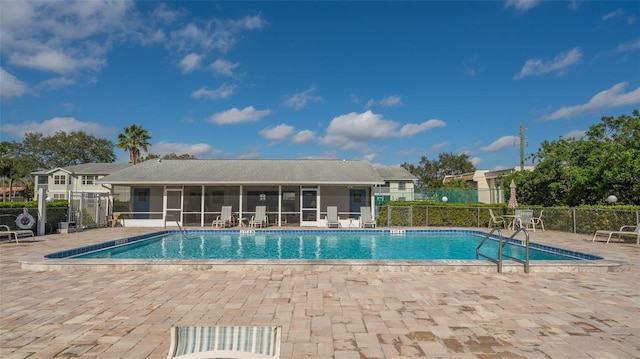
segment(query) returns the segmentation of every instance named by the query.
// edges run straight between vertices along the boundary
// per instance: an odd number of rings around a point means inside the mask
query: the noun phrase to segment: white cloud
[[[474,157],[469,159],[473,166],[477,168],[483,161],[481,158],[477,157]]]
[[[529,10],[533,8],[539,4],[540,0],[506,0],[505,5],[505,7],[509,8],[510,7],[515,8],[516,10],[524,12]]]
[[[480,151],[487,152],[495,152],[506,148],[516,146],[519,142],[519,138],[516,136],[503,136],[498,139],[489,145],[484,147],[480,147]]]
[[[238,64],[227,61],[220,59],[218,59],[208,67],[213,70],[216,74],[229,77],[234,77],[234,69],[240,65]]]
[[[157,20],[166,25],[174,23],[182,14],[181,12],[170,9],[165,3],[161,3],[153,10],[152,17]]]
[[[347,149],[362,148],[367,141],[374,139],[381,139],[395,137],[407,137],[430,129],[436,127],[444,126],[445,122],[438,120],[429,120],[419,124],[406,124],[397,130],[400,125],[398,122],[384,119],[381,115],[375,114],[369,110],[363,113],[351,113],[335,117],[328,126],[326,135],[321,141],[326,145],[340,147]]]
[[[397,95],[393,95],[391,96],[385,97],[378,101],[377,101],[373,99],[368,100],[366,104],[365,105],[366,108],[370,108],[377,105],[384,107],[397,106],[402,104],[401,97]]]
[[[71,73],[99,71],[106,63],[106,55],[114,40],[128,29],[137,26],[137,22],[131,18],[133,2],[129,1],[66,1],[62,2],[46,1],[11,1],[2,3],[2,12],[0,12],[0,31],[3,35],[0,51],[9,54],[9,63],[41,71],[61,73]]]
[[[418,133],[427,131],[433,128],[446,126],[444,122],[440,120],[431,119],[420,124],[407,124],[401,127],[401,128],[397,135],[400,137],[408,137]]]
[[[205,22],[192,22],[177,30],[172,31],[169,36],[169,45],[183,51],[193,51],[193,49],[198,49],[205,52],[216,50],[225,53],[236,43],[239,41],[240,35],[243,31],[259,30],[265,27],[267,23],[260,14],[253,16],[246,16],[240,19],[230,20],[213,19]]]
[[[564,138],[567,139],[574,139],[578,140],[584,137],[586,133],[586,131],[582,130],[573,130],[561,136]]]
[[[581,58],[582,54],[579,48],[577,47],[560,54],[551,60],[547,61],[546,62],[540,59],[528,59],[519,73],[514,76],[514,79],[520,79],[526,76],[540,75],[556,71],[560,71],[578,62]]]
[[[286,106],[294,109],[299,110],[306,107],[311,103],[319,103],[323,102],[323,97],[313,94],[316,89],[315,85],[297,94],[287,95],[287,99],[285,101]]]
[[[208,144],[202,143],[193,144],[179,143],[174,143],[161,141],[152,145],[150,152],[159,156],[162,156],[173,153],[177,155],[188,154],[194,156],[199,159],[206,159],[211,158],[221,153],[222,152]]]
[[[620,44],[616,47],[616,51],[619,52],[624,52],[633,51],[639,49],[640,49],[640,39],[634,41]]]
[[[258,122],[262,118],[270,114],[271,110],[256,110],[253,106],[249,106],[241,110],[235,108],[214,114],[209,119],[210,122],[218,124],[234,124],[252,122]]]
[[[188,55],[184,56],[179,65],[181,69],[183,74],[189,73],[195,70],[200,67],[200,64],[203,58],[204,57],[200,55],[195,53],[189,53]]]
[[[617,10],[607,13],[601,17],[603,21],[611,20],[617,18],[623,18],[625,15],[625,13],[623,9],[617,9]]]
[[[296,144],[307,144],[312,143],[317,141],[316,135],[315,131],[307,130],[303,130],[298,132],[291,138],[291,143]]]
[[[214,90],[209,90],[206,86],[199,89],[191,93],[191,97],[197,99],[201,98],[216,99],[220,99],[227,98],[233,95],[235,90],[237,86],[233,84],[231,85],[225,83],[218,88]]]
[[[610,88],[595,95],[586,103],[577,105],[564,107],[557,110],[552,113],[542,117],[543,120],[555,120],[575,117],[585,112],[593,110],[640,104],[640,87],[628,92],[623,91],[630,85],[626,82],[622,82],[616,84]]]
[[[431,146],[431,151],[436,152],[440,152],[440,151],[450,145],[449,144],[448,142],[441,142],[443,143],[438,143]]]
[[[289,125],[283,124],[274,127],[268,128],[263,129],[259,131],[259,134],[263,136],[264,138],[275,141],[281,141],[285,139],[291,135],[294,131],[294,127]]]
[[[76,84],[76,80],[73,78],[64,76],[60,77],[53,78],[43,81],[36,85],[36,89],[41,89],[54,90],[59,88],[66,87]]]
[[[81,122],[71,117],[57,117],[39,123],[31,121],[18,124],[12,124],[0,125],[0,132],[4,132],[16,137],[24,137],[25,134],[30,133],[40,133],[46,136],[50,136],[59,131],[63,131],[67,133],[82,131],[92,136],[103,137],[107,133],[112,133],[116,131],[112,128],[103,126],[101,124],[93,122]]]
[[[15,76],[0,67],[0,98],[5,98],[18,97],[22,95],[30,93],[27,83],[20,80]]]

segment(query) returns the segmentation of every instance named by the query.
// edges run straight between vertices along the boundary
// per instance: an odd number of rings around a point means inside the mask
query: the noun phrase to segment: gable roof
[[[398,166],[396,167],[375,167],[375,169],[379,174],[385,181],[414,181],[418,178],[412,174],[407,170],[404,167]]]
[[[89,175],[87,174],[98,175],[107,175],[121,170],[131,166],[131,164],[125,163],[87,163],[85,164],[75,165],[64,167],[60,167],[48,170],[42,171],[33,172],[34,175],[47,175],[54,172],[61,171],[59,170],[72,174]]]
[[[104,177],[96,182],[101,183],[118,185],[183,184],[313,184],[357,184],[368,185],[385,184],[383,180],[375,169],[367,161],[353,160],[323,160],[319,159],[289,160],[164,160],[160,161],[152,160],[140,163]]]

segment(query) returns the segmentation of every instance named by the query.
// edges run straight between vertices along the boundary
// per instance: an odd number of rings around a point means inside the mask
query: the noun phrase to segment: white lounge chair
[[[19,238],[30,237],[34,240],[34,236],[33,231],[29,230],[12,230],[6,225],[0,225],[1,230],[0,231],[0,236],[8,236],[9,239],[15,239],[17,245]]]
[[[360,216],[359,220],[361,229],[362,228],[374,228],[376,227],[376,223],[373,217],[372,218],[371,208],[369,207],[361,207],[360,210]]]
[[[491,228],[492,223],[495,225],[501,224],[502,227],[505,228],[507,223],[503,217],[496,217],[492,209],[489,209],[490,215],[491,217],[489,221],[488,227]]]
[[[249,227],[258,227],[262,228],[267,226],[268,222],[268,219],[266,213],[266,206],[256,206],[255,214],[252,217],[249,222]]]
[[[535,233],[535,228],[532,221],[533,215],[533,210],[516,210],[515,212],[516,218],[516,222],[520,228],[523,228],[528,229],[529,227],[533,227],[532,228]]]
[[[281,327],[269,326],[230,326],[226,327],[196,326],[171,327],[171,340],[169,353],[166,359],[180,358],[184,359],[193,358],[226,358],[249,359],[276,359],[280,357]]]
[[[614,236],[622,241],[624,237],[631,237],[635,236],[636,238],[637,245],[640,245],[640,222],[635,226],[629,225],[625,225],[621,227],[618,231],[602,230],[597,230],[593,238],[593,242],[599,236],[607,237],[607,242],[608,244],[613,236]]]
[[[221,215],[217,216],[217,217],[212,223],[212,229],[215,225],[216,228],[221,227],[223,228],[230,227],[235,224],[235,220],[232,214],[232,206],[223,206],[221,210]]]
[[[326,217],[327,227],[331,228],[333,227],[338,228],[340,227],[340,223],[337,211],[337,207],[333,206],[328,206],[327,209],[327,213]]]
[[[543,211],[545,210],[541,210],[538,217],[533,217],[531,220],[533,227],[533,228],[535,232],[536,225],[540,225],[543,231],[545,231],[544,224],[543,219],[542,221]]]

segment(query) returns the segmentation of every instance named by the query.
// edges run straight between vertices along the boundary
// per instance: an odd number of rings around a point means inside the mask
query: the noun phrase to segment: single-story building
[[[375,217],[375,196],[388,182],[368,161],[354,160],[299,159],[283,160],[149,160],[102,177],[95,182],[112,188],[113,211],[119,213],[119,219],[124,226],[167,226],[184,225],[208,227],[221,212],[222,206],[232,206],[232,210],[238,219],[246,222],[255,212],[257,206],[266,206],[270,225],[326,226],[327,206],[336,206],[342,227],[357,227],[361,206],[371,207]],[[414,178],[406,176],[402,179],[413,183]],[[397,176],[389,180],[398,182]]]

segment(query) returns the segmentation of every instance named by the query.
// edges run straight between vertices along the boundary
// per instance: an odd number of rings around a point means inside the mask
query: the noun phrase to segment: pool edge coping
[[[32,254],[19,259],[22,269],[37,271],[68,270],[119,270],[123,271],[146,270],[220,270],[224,271],[237,270],[318,270],[328,268],[348,270],[385,271],[461,272],[497,272],[497,264],[488,261],[476,260],[323,260],[281,259],[275,264],[272,259],[158,259],[119,259],[115,264],[112,259],[90,258],[46,258],[47,255],[119,241],[129,238],[154,236],[166,232],[175,232],[175,230],[160,230],[141,235],[124,238],[115,238],[80,247],[72,247],[53,252],[50,251]],[[616,272],[628,270],[630,261],[554,247],[574,253],[586,254],[601,259],[561,260],[563,261],[539,260],[530,262],[530,272]],[[350,229],[348,231],[405,233],[418,232],[456,231],[471,232],[475,234],[490,234],[479,229],[395,229]],[[524,272],[524,265],[511,261],[503,261],[503,272]],[[307,233],[311,231],[326,232],[344,232],[344,230],[311,229],[313,230],[283,230],[289,232],[296,231]],[[282,230],[269,229],[251,231],[255,233],[284,232]],[[243,233],[250,234],[245,230],[219,230],[215,232]],[[193,233],[210,232],[212,230],[188,230]]]

